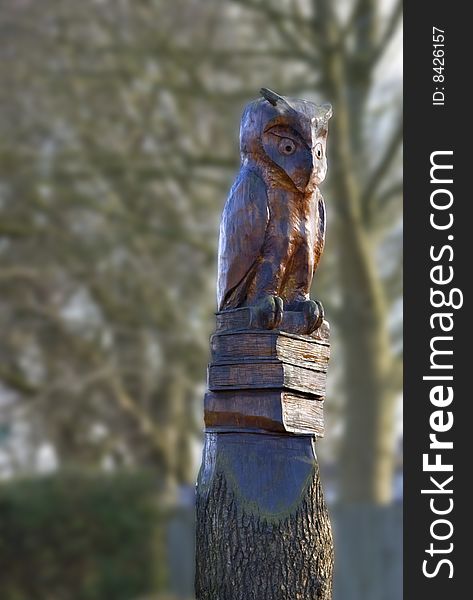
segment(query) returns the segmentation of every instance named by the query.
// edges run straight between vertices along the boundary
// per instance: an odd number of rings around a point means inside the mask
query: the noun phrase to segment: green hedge
[[[130,600],[159,589],[163,575],[160,523],[151,477],[143,474],[93,475],[70,473],[39,478],[0,483],[0,600]]]

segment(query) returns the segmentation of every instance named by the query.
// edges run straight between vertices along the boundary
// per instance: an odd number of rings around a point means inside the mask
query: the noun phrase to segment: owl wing
[[[325,203],[322,195],[318,189],[317,190],[318,216],[317,221],[317,232],[315,240],[314,251],[314,273],[317,268],[319,262],[323,253],[325,242],[326,220]]]
[[[265,182],[251,169],[245,168],[240,173],[232,188],[224,208],[221,221],[218,256],[217,300],[218,310],[239,306],[235,298],[232,302],[231,296],[238,286],[243,283],[258,258],[265,239],[265,234],[269,219],[269,211]]]

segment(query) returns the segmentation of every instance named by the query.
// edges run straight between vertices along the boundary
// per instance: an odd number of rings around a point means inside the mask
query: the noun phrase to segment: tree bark
[[[197,533],[196,596],[198,600],[332,600],[333,547],[330,523],[322,492],[318,465],[314,450],[314,439],[310,436],[285,436],[244,433],[207,433],[197,488]]]

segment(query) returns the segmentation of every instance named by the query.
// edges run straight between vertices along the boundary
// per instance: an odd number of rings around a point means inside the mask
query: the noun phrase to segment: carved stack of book
[[[298,334],[303,328],[303,313],[286,311],[279,330],[252,329],[250,309],[244,308],[218,313],[216,332],[211,339],[211,362],[208,369],[208,390],[204,398],[206,432],[247,431],[289,434],[310,434],[322,438],[324,431],[323,407],[326,385],[326,376],[330,352],[328,323],[324,323],[312,336]]]

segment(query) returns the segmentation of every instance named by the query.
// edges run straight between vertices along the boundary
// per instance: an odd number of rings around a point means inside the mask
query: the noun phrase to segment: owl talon
[[[324,320],[324,310],[322,305],[319,301],[313,300],[308,300],[301,303],[301,309],[304,314],[306,319],[307,329],[306,333],[311,334],[321,326]]]
[[[265,329],[275,329],[280,325],[283,314],[283,301],[279,296],[267,295],[258,304],[253,307],[256,318],[255,320],[259,327]]]

